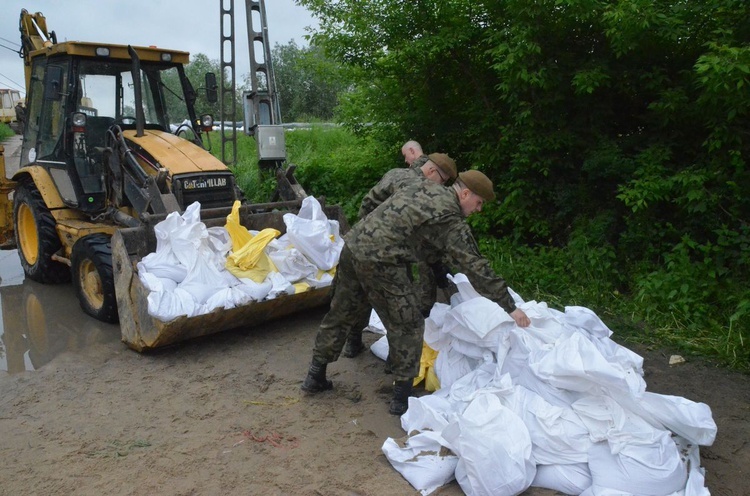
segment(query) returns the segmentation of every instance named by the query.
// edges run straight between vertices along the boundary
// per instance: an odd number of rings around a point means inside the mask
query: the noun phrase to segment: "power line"
[[[0,73],[0,77],[8,81],[14,86],[21,91],[25,91],[25,88],[21,85],[18,84],[18,83],[4,75],[5,74]]]
[[[18,45],[19,48],[15,50],[20,50],[20,44],[11,40],[7,39],[3,37],[0,37],[0,41],[1,40],[5,41],[14,45]]]
[[[0,48],[1,47],[5,48],[17,54],[21,53],[19,49],[15,49],[2,44],[0,44]]]

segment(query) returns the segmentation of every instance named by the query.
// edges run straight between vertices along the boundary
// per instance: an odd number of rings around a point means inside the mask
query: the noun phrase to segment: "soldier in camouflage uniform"
[[[386,173],[378,184],[371,189],[362,201],[358,215],[360,220],[364,218],[397,190],[410,184],[418,183],[422,181],[430,180],[438,184],[444,184],[457,178],[457,168],[454,160],[444,153],[434,153],[429,155],[427,159],[419,169],[413,168],[404,169],[400,168],[391,170]],[[434,303],[436,298],[436,283],[432,268],[425,262],[420,262],[415,255],[412,261],[417,262],[418,272],[418,293],[420,297],[419,308],[424,317]],[[347,340],[342,355],[351,358],[357,356],[365,349],[362,339],[362,328],[353,328]],[[390,361],[387,365],[389,371]]]
[[[428,160],[428,156],[424,154],[421,145],[417,142],[413,140],[409,140],[402,146],[401,151],[402,155],[404,156],[405,162],[409,168],[418,169]]]
[[[407,272],[407,265],[413,256],[415,243],[428,248],[431,253],[441,255],[448,265],[466,275],[480,294],[498,303],[522,328],[531,324],[525,313],[516,307],[504,280],[496,275],[488,262],[480,253],[464,217],[481,210],[483,202],[495,199],[491,181],[479,171],[467,171],[460,174],[453,188],[446,188],[428,180],[403,187],[386,200],[362,221],[355,225],[345,237],[346,242],[337,271],[338,281],[329,312],[324,318],[316,337],[311,365],[301,388],[306,392],[315,393],[333,388],[332,382],[326,378],[327,363],[336,361],[353,326],[362,327],[368,317],[370,305],[375,309],[387,329],[394,379],[394,390],[389,412],[395,416],[406,412],[414,378],[418,373],[423,339],[424,321],[418,309],[418,298]]]

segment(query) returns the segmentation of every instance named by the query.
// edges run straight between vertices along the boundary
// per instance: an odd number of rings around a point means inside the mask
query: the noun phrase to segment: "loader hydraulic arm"
[[[49,48],[58,43],[54,31],[47,31],[46,19],[42,13],[38,12],[31,14],[23,8],[20,15],[19,27],[21,38],[21,55],[24,60],[25,70],[25,81],[27,92],[30,84],[31,70],[31,64],[30,53],[44,48]]]

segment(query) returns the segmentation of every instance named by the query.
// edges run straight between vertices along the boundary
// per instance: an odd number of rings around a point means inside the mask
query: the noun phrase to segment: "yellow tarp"
[[[427,391],[434,392],[440,388],[440,383],[434,371],[434,366],[438,353],[424,342],[420,363],[419,375],[414,380],[413,385],[416,386],[424,380],[425,382],[425,390]]]
[[[258,283],[263,282],[270,271],[278,271],[264,250],[268,243],[280,235],[278,229],[266,228],[254,236],[239,222],[239,212],[240,202],[236,201],[231,212],[227,217],[226,227],[232,241],[233,253],[227,257],[225,266],[229,272],[239,278],[248,278]]]

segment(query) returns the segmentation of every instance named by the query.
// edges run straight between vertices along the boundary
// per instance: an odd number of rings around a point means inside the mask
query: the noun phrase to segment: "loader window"
[[[95,60],[82,60],[80,64],[78,85],[79,89],[78,110],[90,116],[105,117],[112,117],[124,128],[135,129],[136,105],[134,83],[129,62],[119,62]],[[157,129],[174,132],[180,125],[191,122],[183,84],[183,76],[176,65],[148,62],[141,62],[141,76],[142,104],[146,129]]]
[[[66,99],[52,93],[50,89],[57,87],[59,92],[66,92],[68,76],[67,67],[49,64],[47,68],[47,74],[55,81],[50,81],[49,77],[45,77],[44,84],[44,96],[45,102],[42,106],[39,124],[39,142],[38,157],[54,159],[61,151],[59,145],[64,126],[65,106]]]
[[[24,166],[35,161],[36,156],[37,140],[39,134],[40,118],[43,100],[43,80],[46,67],[46,57],[37,57],[33,61],[30,85],[27,91],[27,121],[24,133],[25,138],[22,146],[21,161],[21,165]]]

